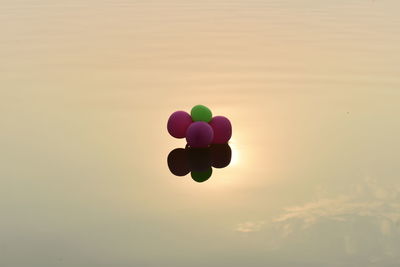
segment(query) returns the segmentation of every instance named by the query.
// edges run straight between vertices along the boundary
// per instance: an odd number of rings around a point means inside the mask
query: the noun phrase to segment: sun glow
[[[240,157],[240,152],[238,148],[237,147],[236,143],[234,139],[233,138],[229,144],[231,148],[232,152],[231,158],[231,162],[230,165],[233,166],[237,165],[239,161]]]

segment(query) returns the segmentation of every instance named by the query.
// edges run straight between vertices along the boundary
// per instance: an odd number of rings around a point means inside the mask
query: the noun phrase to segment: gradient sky
[[[98,266],[201,267],[250,266],[398,266],[400,262],[400,65],[400,2],[392,0],[381,1],[351,0],[322,1],[318,0],[152,1],[101,1],[0,0],[0,265],[10,267]],[[233,160],[229,167],[215,171],[211,179],[199,185],[188,177],[178,178],[169,172],[165,159],[171,150],[185,145],[184,141],[171,138],[165,129],[168,117],[174,110],[188,110],[197,103],[209,106],[215,114],[229,116],[233,125]]]

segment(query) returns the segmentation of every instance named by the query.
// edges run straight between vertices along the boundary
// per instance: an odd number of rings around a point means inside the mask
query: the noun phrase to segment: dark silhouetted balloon
[[[194,171],[191,172],[191,176],[193,180],[199,183],[203,182],[207,180],[211,177],[212,173],[212,169],[210,166],[209,169],[200,172]]]
[[[213,167],[218,168],[224,168],[228,166],[230,164],[231,160],[232,152],[230,146],[227,144],[215,144],[210,146],[211,158],[211,162]]]
[[[169,153],[167,160],[169,169],[174,175],[179,176],[183,176],[187,175],[190,171],[190,169],[187,152],[185,149],[181,148],[176,148]]]
[[[177,148],[170,152],[167,159],[169,168],[172,173],[177,176],[184,176],[191,172],[192,179],[198,182],[203,182],[209,179],[212,174],[212,167],[219,168],[225,168],[231,163],[232,152],[230,146],[227,144],[214,144],[206,148],[194,148],[187,146],[185,149],[181,148]]]
[[[191,171],[200,171],[198,172],[204,171],[210,168],[211,166],[211,153],[209,148],[189,148],[191,147],[187,148],[186,149],[188,157],[189,165]]]

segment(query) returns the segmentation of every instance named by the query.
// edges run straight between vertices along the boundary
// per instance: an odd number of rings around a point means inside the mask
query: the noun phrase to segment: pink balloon
[[[222,116],[217,116],[213,117],[209,124],[212,128],[214,132],[214,137],[212,143],[215,144],[223,144],[227,143],[230,139],[232,135],[232,127],[230,122],[226,117]]]
[[[186,135],[186,139],[189,146],[194,148],[207,147],[211,144],[214,135],[212,127],[207,123],[202,121],[197,121],[199,122],[193,122],[189,127],[187,130]]]
[[[183,111],[176,111],[169,117],[167,125],[168,133],[169,131],[170,135],[176,138],[182,138],[186,137],[186,132],[188,128],[191,124],[193,122],[191,117],[187,112]]]

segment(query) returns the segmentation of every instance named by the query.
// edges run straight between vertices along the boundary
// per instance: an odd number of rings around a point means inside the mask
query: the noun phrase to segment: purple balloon
[[[209,124],[212,128],[214,132],[214,137],[212,143],[215,144],[223,144],[227,143],[230,139],[232,135],[232,127],[230,122],[226,117],[222,116],[217,116],[213,117]]]
[[[168,133],[169,131],[170,135],[176,138],[182,138],[186,137],[186,132],[188,128],[191,124],[193,122],[191,117],[187,112],[183,111],[176,111],[169,117],[167,125]]]
[[[189,146],[194,148],[207,147],[211,144],[214,135],[213,130],[209,124],[205,122],[201,121],[197,121],[199,122],[193,122],[189,127],[187,130],[186,135],[186,139]]]

